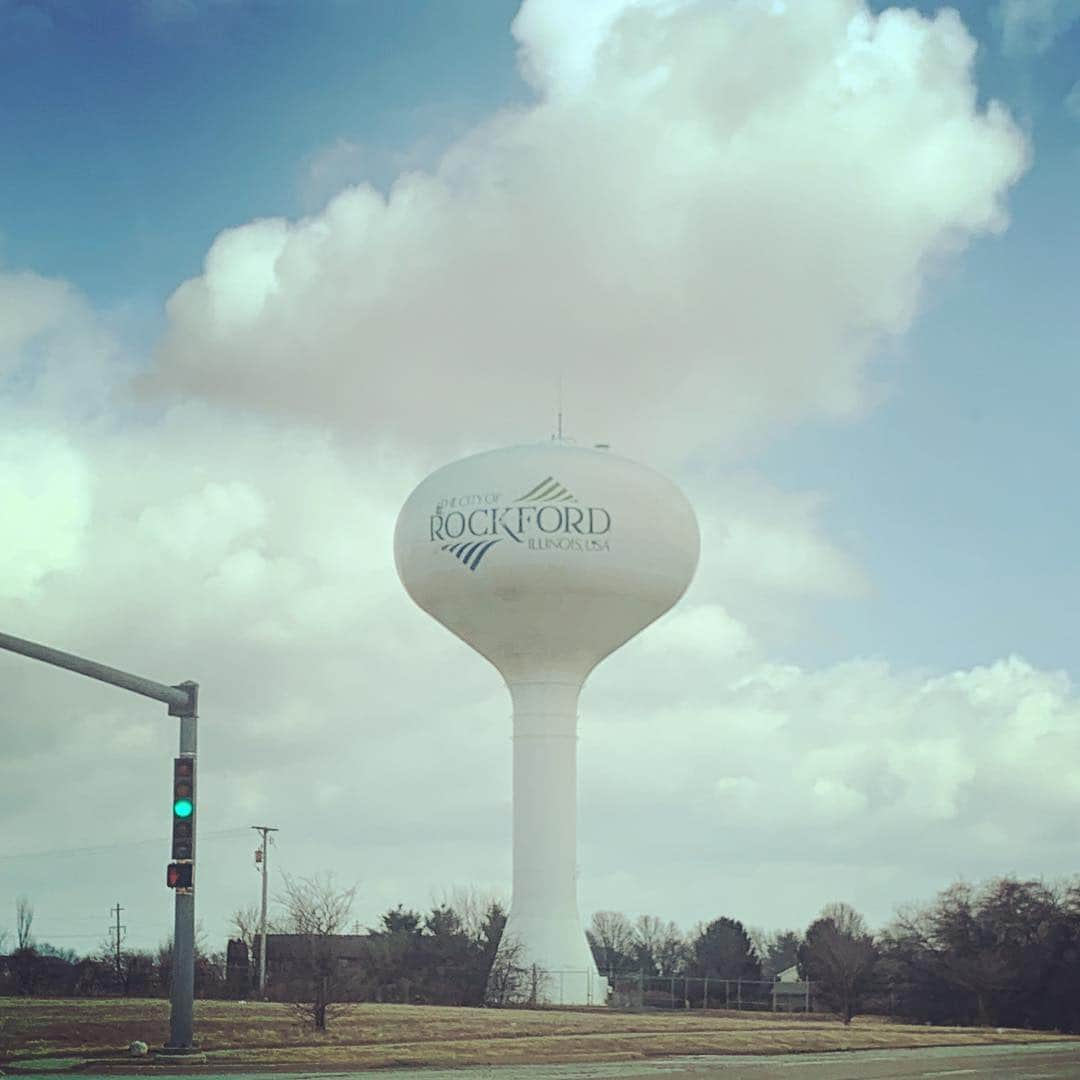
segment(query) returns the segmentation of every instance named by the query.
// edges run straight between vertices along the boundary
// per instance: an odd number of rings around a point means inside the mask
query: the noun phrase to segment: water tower
[[[553,442],[502,449],[472,456],[438,469],[413,491],[399,515],[395,533],[395,558],[399,575],[413,601],[496,666],[508,686],[513,706],[513,895],[504,940],[518,942],[523,963],[551,973],[540,985],[542,999],[570,1004],[603,1003],[606,995],[583,932],[576,897],[576,730],[579,692],[590,671],[604,658],[677,603],[690,581],[698,560],[699,534],[692,507],[674,484],[651,469],[608,452]]]

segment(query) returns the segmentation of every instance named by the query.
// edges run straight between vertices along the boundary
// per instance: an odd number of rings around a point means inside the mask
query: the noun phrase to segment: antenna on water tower
[[[558,376],[557,389],[557,434],[555,438],[561,443],[563,440],[563,374],[561,369]]]

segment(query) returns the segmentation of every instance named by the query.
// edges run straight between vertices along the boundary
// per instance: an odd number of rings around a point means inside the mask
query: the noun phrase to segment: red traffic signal
[[[192,888],[193,882],[193,863],[170,863],[167,868],[167,884],[169,888]]]

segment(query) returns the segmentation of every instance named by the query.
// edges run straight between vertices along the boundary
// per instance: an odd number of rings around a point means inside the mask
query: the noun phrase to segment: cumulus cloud
[[[177,399],[132,402],[128,383],[140,360],[70,286],[31,275],[0,275],[0,500],[19,509],[0,558],[5,629],[160,678],[201,682],[200,915],[215,948],[225,939],[229,912],[257,896],[249,823],[279,824],[273,865],[302,874],[330,868],[361,885],[360,918],[461,881],[504,890],[510,874],[510,703],[492,668],[411,605],[392,570],[392,523],[405,496],[450,441],[474,446],[545,431],[562,369],[572,424],[643,453],[666,437],[673,451],[752,438],[810,414],[848,415],[866,405],[874,344],[908,325],[930,265],[969,237],[1003,226],[1002,197],[1024,163],[1024,144],[1000,107],[977,111],[971,71],[973,44],[954,14],[870,13],[853,0],[808,4],[530,3],[514,25],[536,104],[500,114],[456,144],[433,172],[402,175],[386,199],[364,186],[347,189],[311,219],[241,225],[216,239],[201,277],[178,289],[151,381]],[[823,599],[858,602],[873,585],[829,535],[823,495],[779,490],[757,476],[703,475],[684,465],[680,475],[702,518],[704,565],[683,605],[596,670],[582,701],[582,907],[655,911],[687,923],[724,912],[767,925],[800,924],[826,901],[846,897],[880,920],[894,901],[927,894],[956,875],[1072,866],[1080,707],[1068,680],[1013,658],[940,677],[858,659],[816,670],[775,662],[772,643]],[[162,707],[15,658],[3,657],[0,913],[31,894],[42,938],[61,934],[86,907],[86,881],[109,882],[103,908],[122,898],[132,944],[152,944],[169,932],[164,799],[177,732]],[[124,848],[34,860],[33,851],[102,845],[102,824]]]
[[[257,877],[249,870],[252,821],[280,825],[273,865],[300,874],[330,868],[361,885],[357,916],[366,921],[400,900],[421,905],[455,882],[507,891],[510,868],[510,704],[494,670],[411,604],[392,571],[392,528],[401,501],[426,468],[424,453],[339,439],[307,427],[191,401],[152,414],[113,408],[70,413],[54,394],[55,373],[25,354],[4,369],[19,370],[18,392],[0,395],[0,488],[22,509],[0,567],[5,629],[169,681],[200,681],[200,916],[215,946],[227,935],[229,912],[257,896]],[[857,660],[812,670],[771,660],[769,609],[809,608],[820,597],[859,597],[861,572],[827,539],[818,496],[778,491],[753,478],[689,478],[703,517],[704,567],[682,605],[596,670],[583,696],[580,770],[582,907],[654,911],[688,924],[724,911],[766,925],[796,924],[841,895],[882,920],[896,901],[930,893],[957,874],[1052,871],[1071,866],[1077,773],[1080,702],[1066,679],[1013,658],[938,677]],[[81,946],[94,947],[119,888],[133,944],[153,945],[172,925],[160,873],[166,857],[164,802],[177,730],[162,707],[16,658],[0,657],[5,687],[0,716],[6,751],[0,766],[0,911],[12,911],[16,892],[32,895],[41,937],[66,934],[87,906],[86,880],[110,882],[99,926]],[[73,371],[96,370],[102,355],[115,356],[104,400],[119,400],[131,365],[106,325],[90,321],[65,354]],[[84,307],[71,290],[43,281],[42,305],[18,339],[31,353]],[[91,852],[34,858],[34,852],[85,847]]]
[[[0,504],[3,508],[3,543],[0,549],[0,598],[26,596],[48,573],[77,568],[86,531],[89,503],[89,479],[83,462],[60,434],[42,431],[22,431],[13,433],[0,433]]]
[[[69,283],[26,272],[0,272],[0,388],[6,401],[17,402],[50,422],[99,415],[105,408],[118,406],[113,393],[134,370],[133,358],[124,354],[116,331]]]
[[[1080,18],[1080,0],[1000,0],[994,14],[1001,29],[1003,51],[1010,55],[1043,54]]]
[[[852,416],[873,398],[872,357],[880,343],[910,325],[927,275],[941,255],[1004,225],[1003,195],[1025,167],[1026,144],[1000,105],[978,110],[972,73],[975,43],[951,10],[930,19],[894,8],[874,17],[859,0],[827,0],[809,5],[604,2],[593,6],[528,0],[514,23],[523,71],[537,92],[534,105],[502,111],[454,143],[433,170],[401,174],[386,197],[365,184],[344,189],[321,213],[299,221],[261,220],[226,231],[214,242],[201,276],[182,285],[168,302],[169,325],[151,382],[157,388],[331,423],[350,435],[461,444],[547,435],[554,414],[558,377],[563,375],[570,432],[636,453],[763,438],[776,426],[809,416]]]
[[[1080,121],[1080,79],[1072,87],[1064,100],[1065,109],[1070,116],[1075,120]]]
[[[331,197],[346,187],[364,181],[376,171],[376,154],[371,148],[347,139],[339,138],[330,145],[321,148],[304,163],[300,183],[301,197],[305,206],[314,209],[321,206]]]
[[[388,189],[401,174],[432,169],[449,146],[471,127],[460,106],[450,102],[439,102],[410,109],[402,122],[417,133],[406,143],[362,143],[340,137],[316,150],[301,163],[297,186],[301,205],[306,212],[320,211],[345,188],[366,183],[380,190]]]
[[[740,665],[717,663],[710,679],[682,652],[667,657],[666,685],[677,688],[663,704],[649,695],[641,668],[650,648],[644,638],[608,660],[586,697],[581,767],[588,866],[586,901],[599,907],[629,850],[610,846],[614,821],[633,821],[636,847],[654,853],[673,846],[671,858],[698,890],[707,882],[726,906],[774,923],[797,917],[766,896],[794,889],[809,909],[845,895],[879,922],[887,919],[894,904],[923,895],[958,876],[984,877],[999,873],[1064,873],[1070,865],[1063,844],[1080,772],[1065,765],[1080,749],[1080,699],[1064,674],[1038,670],[1016,657],[939,677],[896,670],[880,662],[851,661],[816,670],[777,666],[748,652]],[[636,910],[662,909],[671,881],[654,882],[644,873],[621,879],[622,893],[636,895]],[[681,609],[655,635],[660,638],[680,621],[701,621],[692,609]],[[644,692],[646,705],[633,711],[628,706]]]

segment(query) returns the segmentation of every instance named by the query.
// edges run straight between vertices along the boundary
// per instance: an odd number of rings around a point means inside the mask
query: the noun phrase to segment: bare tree
[[[444,890],[440,898],[433,899],[433,906],[454,910],[460,922],[462,931],[472,940],[479,940],[484,936],[492,909],[506,910],[507,905],[498,893],[477,888],[456,886],[448,891]]]
[[[599,911],[593,915],[587,935],[594,954],[595,961],[602,972],[617,972],[634,966],[633,956],[635,943],[635,935],[634,928],[627,917],[620,912],[608,911]]]
[[[12,957],[12,964],[15,976],[17,990],[21,994],[29,994],[33,992],[39,968],[39,954],[34,945],[31,931],[34,913],[32,905],[27,897],[19,896],[16,902],[16,949]]]
[[[657,916],[642,915],[638,917],[633,927],[634,939],[634,952],[639,970],[651,976],[670,976],[680,974],[685,970],[688,956],[687,945],[682,933],[674,922],[665,922]]]
[[[293,878],[285,873],[283,893],[274,899],[284,910],[286,931],[308,938],[302,954],[295,958],[294,971],[303,1000],[296,1005],[297,1016],[305,1023],[310,1023],[316,1031],[325,1031],[330,1006],[343,989],[337,956],[330,938],[341,933],[347,925],[357,886],[341,889],[335,886],[332,873],[308,878]]]
[[[543,1003],[546,999],[550,977],[548,973],[536,965],[527,963],[523,945],[518,938],[503,934],[487,982],[485,1001],[490,1006],[502,1006]]]
[[[123,949],[117,954],[114,942],[106,939],[100,942],[96,956],[90,957],[100,966],[100,970],[110,972],[111,976],[107,984],[116,985],[126,998],[133,994],[141,996],[152,993],[158,986],[158,975],[156,959],[151,952]],[[171,954],[169,962],[171,971]]]
[[[817,920],[809,927],[804,941],[799,950],[799,965],[804,975],[815,982],[822,997],[840,1013],[844,1023],[848,1024],[863,1002],[869,990],[877,957],[877,947],[861,915],[848,905],[839,903],[826,906]]]
[[[233,938],[228,945],[226,966],[227,978],[230,984],[230,993],[236,996],[244,997],[254,989],[257,979],[254,967],[255,945],[260,936],[261,920],[260,908],[254,903],[235,909],[231,917]],[[266,932],[277,933],[269,919]],[[235,951],[235,941],[239,941],[241,948],[239,952]]]
[[[285,931],[289,933],[322,936],[342,933],[347,923],[356,892],[356,886],[340,890],[335,886],[332,872],[307,878],[295,878],[283,873],[284,890],[275,900],[284,910]]]
[[[955,998],[955,1012],[962,1017],[964,998],[974,1003],[974,1020],[981,1025],[994,1024],[1013,971],[1034,968],[1031,942],[1024,942],[1016,952],[1024,961],[1010,963],[1008,928],[992,917],[995,889],[1017,882],[991,882],[981,891],[970,883],[958,882],[941,892],[935,904],[925,908],[907,907],[900,909],[887,937],[890,954],[903,954],[907,966],[920,970],[936,982],[946,987]],[[1032,911],[1023,905],[1023,920],[1033,929],[1053,923],[1045,911]],[[1053,897],[1041,898],[1040,908],[1049,908]],[[1041,894],[1044,890],[1040,883],[1026,883]]]
[[[34,910],[27,896],[19,896],[16,902],[16,930],[17,950],[22,951],[31,948],[33,944],[33,940],[31,931],[34,915]]]
[[[254,943],[259,934],[260,926],[260,908],[255,904],[251,904],[244,907],[237,908],[232,915],[232,927],[235,937],[243,942],[247,948],[250,955],[253,951]],[[270,926],[268,921],[268,931]]]

